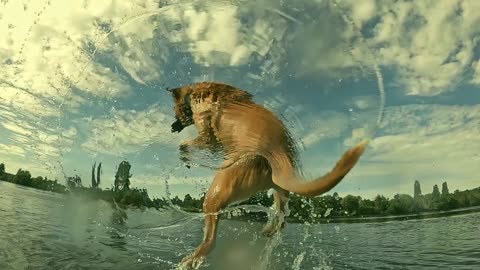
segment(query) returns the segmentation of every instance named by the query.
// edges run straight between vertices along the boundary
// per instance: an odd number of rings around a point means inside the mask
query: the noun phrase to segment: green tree
[[[43,177],[39,176],[38,177],[32,178],[32,187],[44,190],[50,190],[50,188],[49,183],[44,180]]]
[[[300,196],[296,194],[292,194],[290,197],[289,204],[289,208],[291,212],[290,216],[300,221],[311,221],[312,216],[309,214],[312,212],[313,204],[311,199]]]
[[[435,184],[433,187],[432,196],[434,200],[439,198],[440,197],[440,193],[439,190],[438,185]]]
[[[413,197],[407,194],[396,194],[392,200],[390,200],[390,204],[387,213],[392,214],[409,214],[413,212],[414,202]]]
[[[239,204],[242,205],[261,205],[266,207],[270,207],[273,203],[273,198],[269,196],[268,195],[267,191],[261,191],[263,192],[258,192],[247,200]]]
[[[67,177],[67,187],[72,190],[76,188],[84,187],[83,186],[82,181],[80,177],[77,175],[73,177]]]
[[[5,164],[4,163],[0,163],[0,175],[3,175],[5,172]]]
[[[375,205],[374,201],[372,201],[368,199],[362,199],[361,201],[360,199],[358,213],[361,215],[365,215],[369,216],[377,214],[376,213]]]
[[[114,185],[115,190],[128,190],[130,189],[129,184],[130,186],[130,178],[133,176],[130,173],[131,166],[129,162],[124,160],[119,165],[115,176]]]
[[[330,214],[330,215],[335,216],[341,215],[342,209],[341,202],[341,198],[337,195],[339,194],[335,192],[333,195],[325,195],[321,197],[321,199],[326,209],[331,209]]]
[[[386,214],[389,207],[389,199],[385,197],[382,195],[377,195],[374,200],[374,204],[376,213],[381,214]]]
[[[183,201],[183,206],[185,207],[189,207],[190,209],[193,205],[194,200],[193,199],[190,194],[186,194]]]
[[[91,180],[91,187],[93,188],[97,188],[97,182],[95,178],[95,171],[96,167],[96,163],[95,161],[92,167]]]
[[[421,196],[421,188],[420,183],[417,179],[414,184],[414,198],[419,198],[417,197]]]
[[[442,195],[438,204],[438,209],[443,210],[447,210],[454,209],[459,207],[459,202],[454,196],[450,194],[445,194],[447,195]]]
[[[349,195],[348,195],[341,200],[341,204],[344,210],[348,212],[349,215],[354,215],[358,214],[360,203],[361,198],[357,196]]]
[[[449,194],[449,191],[447,182],[443,182],[442,185],[442,196],[445,196]]]
[[[422,195],[419,196],[415,198],[414,199],[413,211],[414,213],[418,213],[426,209],[426,197]]]
[[[102,162],[100,162],[97,168],[97,174],[96,183],[96,187],[99,187],[101,180],[100,180],[102,172]]]
[[[171,203],[174,205],[181,206],[183,206],[183,201],[177,196],[175,196],[175,197],[171,199]]]
[[[14,178],[14,182],[21,185],[27,186],[31,186],[32,184],[32,180],[30,172],[25,170],[19,169],[17,172],[17,173]]]

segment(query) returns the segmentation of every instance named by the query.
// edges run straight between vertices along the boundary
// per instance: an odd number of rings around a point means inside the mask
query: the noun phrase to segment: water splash
[[[293,270],[299,270],[302,268],[300,268],[302,263],[304,259],[304,257],[306,253],[304,250],[303,252],[296,257],[293,264],[292,269]]]
[[[258,268],[260,270],[265,270],[269,269],[269,266],[271,262],[273,252],[277,246],[279,246],[282,241],[282,237],[281,233],[276,233],[275,235],[268,240],[260,256],[260,262]]]
[[[385,112],[386,94],[384,84],[383,76],[377,59],[374,54],[369,45],[367,40],[363,37],[359,28],[346,12],[344,12],[336,0],[331,0],[334,6],[341,14],[343,20],[351,26],[357,38],[361,41],[360,44],[364,46],[362,47],[368,52],[367,56],[372,63],[372,67],[375,73],[377,79],[377,83],[379,92],[379,111],[377,117],[375,130],[372,130],[371,139],[374,136],[376,131],[380,128]]]

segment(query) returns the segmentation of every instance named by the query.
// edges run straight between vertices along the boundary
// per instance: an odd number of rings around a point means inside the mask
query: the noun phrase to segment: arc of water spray
[[[336,0],[331,0],[334,6],[341,14],[342,18],[346,23],[350,24],[354,31],[354,33],[360,40],[361,45],[368,51],[370,56],[375,74],[377,78],[377,83],[379,90],[380,107],[379,112],[377,116],[375,131],[379,128],[382,122],[384,117],[384,113],[386,98],[386,94],[384,86],[383,76],[376,58],[374,56],[373,52],[368,44],[368,41],[361,35],[361,31],[351,18],[343,11],[339,5]]]

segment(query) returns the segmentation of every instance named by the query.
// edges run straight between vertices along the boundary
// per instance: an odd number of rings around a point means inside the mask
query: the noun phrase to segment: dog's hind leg
[[[285,218],[288,213],[288,208],[289,192],[278,187],[276,187],[274,193],[273,192],[274,200],[275,213],[264,227],[262,231],[262,234],[269,237],[273,235],[278,232],[285,227]]]

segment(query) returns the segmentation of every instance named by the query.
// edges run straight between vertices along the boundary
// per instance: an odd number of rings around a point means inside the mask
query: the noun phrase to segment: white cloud
[[[410,105],[388,108],[382,132],[385,134],[371,141],[364,157],[358,166],[354,169],[345,186],[352,189],[360,189],[364,192],[385,192],[392,194],[399,192],[411,192],[409,187],[407,191],[403,188],[413,185],[413,181],[417,179],[426,185],[441,184],[440,181],[448,181],[451,188],[460,189],[477,187],[480,183],[478,178],[480,155],[478,151],[480,147],[480,106],[452,106],[430,105]]]
[[[190,27],[186,29],[188,37],[192,39],[191,48],[196,62],[204,63],[208,66],[210,61],[217,59],[214,55],[219,53],[227,55],[226,63],[233,65],[237,65],[245,62],[252,52],[245,46],[240,43],[240,30],[241,26],[237,12],[237,7],[232,5],[219,5],[215,4],[208,7],[206,12],[201,10],[198,14],[192,7],[184,11]]]
[[[344,133],[348,128],[349,120],[346,114],[335,112],[324,112],[311,117],[310,116],[311,121],[307,121],[308,125],[306,128],[305,133],[301,140],[305,146],[305,147],[309,147],[319,143],[323,140],[341,137],[342,133]]]
[[[0,152],[5,153],[7,153],[7,155],[14,155],[23,157],[25,153],[24,149],[15,145],[9,144],[1,144],[0,142]]]
[[[171,176],[165,181],[165,176],[159,175],[150,175],[142,174],[140,175],[135,175],[132,179],[132,183],[135,182],[135,185],[139,186],[146,185],[157,185],[164,186],[166,181],[167,181],[169,185],[187,184],[198,185],[203,185],[207,184],[212,181],[211,177],[190,176],[190,177]]]
[[[353,4],[352,17],[355,18],[355,23],[359,24],[360,25],[364,23],[374,16],[376,12],[376,1],[374,0],[368,0],[364,1],[361,1],[361,3],[358,3],[354,5]],[[352,2],[354,1],[349,1]]]
[[[63,152],[68,152],[73,142],[77,130],[73,127],[66,129],[41,127],[19,122],[5,122],[1,124],[9,133],[7,137],[13,142],[17,142],[17,146],[23,149],[30,149],[37,154],[41,154],[44,150],[48,150],[48,156],[52,158],[57,158]],[[58,149],[60,145],[62,149]]]
[[[92,11],[106,10],[96,3],[95,8],[90,5],[78,1],[71,3],[39,1],[32,2],[25,6],[21,2],[9,1],[4,5],[0,27],[0,34],[6,38],[0,44],[3,60],[0,64],[2,68],[1,84],[3,96],[2,104],[13,104],[17,109],[34,113],[40,112],[44,116],[58,116],[62,102],[69,108],[78,106],[77,102],[81,102],[69,88],[74,87],[95,95],[123,93],[126,89],[124,84],[119,76],[114,76],[112,71],[107,69],[92,61],[83,44],[88,40],[101,33],[95,23],[99,17],[95,17]]]
[[[472,68],[474,69],[474,75],[472,79],[472,83],[478,85],[480,85],[480,60],[472,64]]]
[[[285,57],[284,48],[272,42],[274,40],[282,40],[285,36],[287,25],[285,19],[260,8],[255,3],[243,3],[247,6],[242,8],[223,1],[215,1],[203,6],[188,6],[178,13],[184,14],[180,19],[186,26],[185,32],[182,36],[182,42],[187,45],[185,51],[190,53],[197,64],[208,66],[237,66],[251,64],[259,64],[261,70],[269,74],[274,74],[278,64]],[[260,60],[256,63],[254,55],[262,57],[269,55],[270,61]],[[248,22],[241,22],[242,18],[248,18]],[[263,82],[266,79],[264,75]]]
[[[43,125],[43,123],[37,123],[31,124],[24,121],[3,121],[0,125],[3,129],[0,132],[9,143],[3,144],[1,148],[2,158],[9,167],[20,168],[31,170],[33,174],[46,175],[50,176],[56,173],[61,173],[61,166],[57,163],[63,155],[70,152],[75,140],[76,129],[74,127],[66,128],[52,126],[48,127]]]
[[[371,96],[357,96],[346,102],[347,105],[351,106],[352,109],[359,110],[365,110],[374,108],[374,109],[379,107],[378,104],[378,100],[376,100]]]
[[[147,189],[151,198],[160,197],[167,197],[167,186],[170,193],[171,197],[178,196],[182,198],[185,194],[189,194],[194,197],[199,197],[201,193],[206,192],[213,178],[212,176],[202,177],[194,176],[186,177],[174,176],[166,177],[163,175],[148,175],[145,174],[141,175],[134,175],[131,180],[131,187],[145,188]]]
[[[344,145],[348,147],[352,147],[356,145],[367,138],[368,140],[372,139],[373,130],[372,130],[367,127],[362,127],[360,128],[356,128],[352,130],[351,134],[352,135],[344,140]]]
[[[154,104],[144,111],[122,110],[115,110],[112,114],[91,121],[89,126],[84,127],[89,129],[89,133],[87,139],[82,145],[83,148],[91,153],[101,153],[113,155],[123,155],[140,151],[153,144],[168,145],[178,145],[180,141],[192,135],[192,128],[186,129],[179,134],[175,134],[171,133],[170,126],[174,119],[173,117],[164,113],[159,104]]]
[[[300,78],[308,76],[315,80],[321,77],[350,77],[359,66],[357,56],[360,47],[356,47],[351,42],[352,32],[345,23],[342,24],[335,15],[324,10],[315,22],[305,25],[303,30],[295,33],[291,41],[292,45],[288,61],[293,67],[292,71]]]

